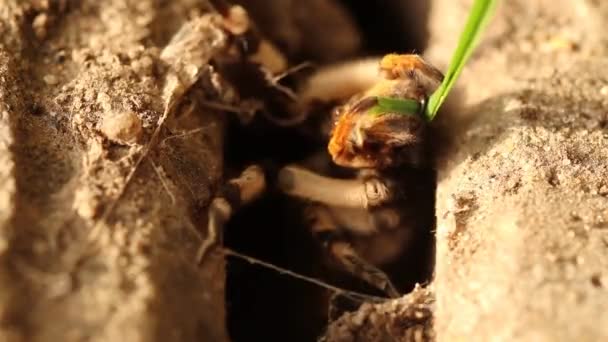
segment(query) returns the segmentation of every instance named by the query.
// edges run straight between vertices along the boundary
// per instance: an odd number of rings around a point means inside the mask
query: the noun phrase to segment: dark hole
[[[403,0],[383,0],[375,1],[343,0],[342,3],[351,11],[363,34],[365,52],[369,54],[383,54],[392,52],[409,53],[414,52],[419,53],[425,50],[428,35],[426,22],[429,9],[429,1]]]
[[[226,299],[228,326],[232,341],[314,341],[322,334],[327,322],[329,292],[315,285],[229,257],[227,267]],[[298,273],[320,279],[345,288],[375,294],[371,289],[351,277],[328,270],[321,247],[313,238],[303,218],[301,204],[273,190],[270,183],[270,190],[263,198],[239,211],[226,227],[224,241],[228,247]],[[256,117],[253,123],[245,127],[235,122],[230,125],[225,146],[226,162],[226,177],[233,176],[252,163],[260,163],[271,171],[289,163],[296,163],[313,154],[326,148],[314,134],[304,134],[298,129],[273,127],[261,117]],[[344,0],[344,4],[352,12],[364,35],[364,48],[360,55],[367,55],[394,52],[422,52],[427,35],[420,27],[426,27],[426,12],[419,9],[416,16],[400,1],[368,1]],[[387,272],[402,292],[409,292],[416,282],[428,281],[432,272],[433,240],[431,230],[434,220],[434,174],[428,171],[423,177],[424,196],[421,223],[423,227],[402,259],[387,267]],[[417,27],[409,31],[407,22]],[[344,311],[357,307],[345,305]]]

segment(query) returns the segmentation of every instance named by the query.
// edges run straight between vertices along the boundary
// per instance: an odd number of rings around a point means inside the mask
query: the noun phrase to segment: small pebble
[[[136,113],[129,111],[122,112],[109,113],[104,117],[99,130],[110,140],[121,145],[129,145],[137,142],[141,135],[143,129],[141,120]]]
[[[50,74],[43,77],[44,82],[49,85],[55,85],[59,82],[56,76]]]
[[[45,38],[47,34],[47,32],[46,28],[48,24],[49,19],[47,15],[44,13],[38,15],[33,19],[32,24],[33,30],[37,38],[41,40]]]

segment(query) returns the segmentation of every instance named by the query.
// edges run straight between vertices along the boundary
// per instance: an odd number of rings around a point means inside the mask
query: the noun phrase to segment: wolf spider
[[[408,223],[415,214],[408,210],[417,199],[414,192],[407,192],[414,186],[415,178],[411,176],[418,169],[426,166],[427,124],[423,115],[427,99],[443,79],[443,74],[417,55],[388,54],[379,61],[379,76],[370,74],[370,65],[378,62],[349,63],[320,70],[295,94],[295,105],[290,106],[295,118],[306,118],[315,102],[329,102],[337,100],[342,102],[333,112],[333,126],[325,132],[328,139],[327,149],[334,165],[354,171],[352,179],[334,178],[327,175],[328,169],[313,161],[299,165],[285,165],[276,174],[275,183],[282,192],[307,202],[305,215],[312,231],[335,261],[346,271],[392,297],[399,297],[399,293],[389,278],[379,267],[397,257],[405,241],[409,238]],[[246,168],[238,177],[228,180],[212,200],[208,212],[208,235],[198,251],[197,258],[199,262],[217,241],[227,220],[241,207],[255,201],[267,188],[266,172],[261,166],[253,165]],[[239,41],[245,37],[251,39],[254,28],[237,26],[237,32],[232,32],[232,36],[241,48],[262,45]],[[235,7],[226,11],[227,28],[250,21],[232,17],[247,15],[241,10],[234,11]],[[254,56],[259,59],[259,50],[248,51],[238,50],[238,61]],[[266,80],[274,85],[269,68],[256,63],[265,72]],[[409,106],[401,107],[401,100],[409,100]],[[382,106],[384,100],[397,105]],[[275,54],[270,60],[276,65],[277,58]],[[266,53],[276,51],[265,47]],[[292,120],[296,124],[304,120]]]

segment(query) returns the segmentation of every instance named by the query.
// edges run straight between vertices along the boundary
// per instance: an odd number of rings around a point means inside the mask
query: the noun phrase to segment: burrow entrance
[[[227,269],[226,302],[228,326],[233,341],[315,341],[322,333],[327,323],[327,301],[331,291],[250,263],[228,257]],[[240,211],[226,226],[224,241],[227,247],[304,275],[320,279],[338,286],[363,292],[369,290],[353,279],[336,277],[324,266],[322,250],[312,236],[303,220],[300,204],[272,189],[258,201]],[[406,11],[405,1],[369,1],[343,0],[344,5],[352,13],[363,36],[364,45],[359,56],[378,55],[393,52],[424,52],[426,38],[426,10]],[[237,123],[230,124],[225,147],[227,169],[239,170],[253,163],[270,163],[277,165],[296,163],[325,148],[324,144],[295,128],[279,128],[264,123],[262,118],[243,128]],[[411,246],[399,260],[385,270],[403,293],[409,292],[415,284],[429,282],[433,270],[434,240],[433,236],[435,179],[434,172],[430,169],[425,179],[428,189],[420,200],[423,204],[419,220],[421,225]]]

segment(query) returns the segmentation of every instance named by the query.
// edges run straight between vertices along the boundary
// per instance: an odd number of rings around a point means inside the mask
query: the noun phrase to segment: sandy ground
[[[191,260],[200,238],[197,229],[205,217],[203,209],[210,196],[211,187],[221,176],[221,117],[192,104],[190,114],[178,108],[159,133],[155,149],[141,159],[170,100],[166,92],[177,67],[159,55],[170,38],[189,18],[205,11],[204,2],[181,2],[162,6],[154,2],[91,1],[71,2],[3,1],[0,9],[0,101],[2,151],[0,269],[0,339],[6,341],[161,340],[222,340],[226,335],[223,320],[223,267],[219,259],[201,272]],[[221,34],[208,27],[203,41],[209,54],[221,44]]]
[[[363,304],[357,311],[345,314],[330,324],[324,336],[324,341],[335,341],[339,342],[354,341],[401,341],[422,342],[435,340],[435,335],[433,323],[434,309],[434,292],[431,286],[423,287],[417,286],[412,292],[398,299],[379,304]]]
[[[206,207],[221,178],[224,116],[200,105],[196,99],[206,96],[210,100],[228,96],[215,80],[206,62],[226,44],[208,1],[123,1],[119,0],[89,1],[1,0],[0,5],[0,215],[0,341],[227,341],[224,302],[224,259],[217,254],[210,255],[201,269],[195,265],[194,254],[206,227]],[[352,21],[331,4],[315,1],[297,6],[301,14],[319,12],[317,19],[328,21],[344,18],[335,27],[344,33],[338,41],[328,36],[311,42],[303,37],[318,35],[319,27],[305,18],[286,17],[283,11],[274,10],[258,21],[263,25],[281,18],[280,28],[290,34],[282,38],[291,54],[313,55],[320,60],[334,60],[354,51],[360,45]],[[318,46],[337,46],[326,54]]]
[[[460,82],[460,88],[441,122],[452,141],[439,157],[437,201],[436,327],[437,339],[443,341],[599,341],[608,338],[606,271],[608,264],[606,224],[608,217],[608,135],[606,129],[606,107],[608,100],[605,54],[605,37],[601,34],[607,18],[608,8],[599,2],[507,1],[499,10],[488,34]],[[455,42],[446,32],[458,26],[445,21],[439,12],[462,13],[470,1],[437,1],[431,20],[432,34],[430,56],[439,61]]]

